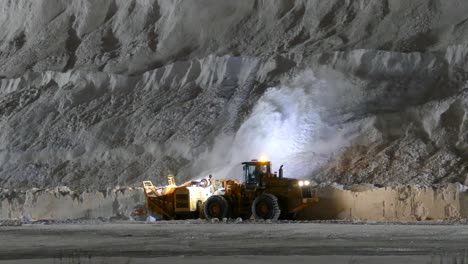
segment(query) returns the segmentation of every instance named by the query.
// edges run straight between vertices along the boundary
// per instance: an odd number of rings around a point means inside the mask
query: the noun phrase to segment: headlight
[[[310,185],[310,181],[306,181],[308,180],[304,181],[304,186],[309,186]]]
[[[298,182],[299,186],[302,186],[300,187],[304,186],[304,181],[300,181]]]

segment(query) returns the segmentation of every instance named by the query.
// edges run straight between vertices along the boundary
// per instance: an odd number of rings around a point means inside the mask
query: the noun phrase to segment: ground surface
[[[386,225],[316,224],[312,223],[264,224],[241,223],[237,224],[210,224],[195,221],[191,223],[184,222],[147,224],[123,223],[115,223],[68,225],[28,225],[20,227],[0,227],[0,263],[147,263],[151,257],[151,262],[166,263],[212,263],[208,260],[220,263],[285,263],[293,261],[297,263],[367,263],[449,263],[466,263],[468,259],[468,227],[464,225]]]

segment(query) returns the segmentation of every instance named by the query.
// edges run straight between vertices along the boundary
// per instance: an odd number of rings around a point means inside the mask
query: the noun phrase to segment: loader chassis
[[[200,185],[199,183],[187,182],[179,186],[175,185],[175,181],[173,176],[170,176],[168,180],[168,186],[156,188],[151,181],[143,181],[144,192],[146,197],[146,214],[153,215],[158,215],[167,220],[175,219],[202,218],[202,205],[211,194],[210,190],[205,186]]]
[[[248,219],[252,216],[256,219],[267,219],[276,220],[280,218],[287,219],[294,219],[297,213],[310,206],[319,200],[315,197],[312,197],[311,186],[300,186],[298,179],[284,178],[281,167],[279,175],[271,174],[271,164],[267,161],[255,161],[243,162],[243,183],[233,180],[223,181],[224,192],[210,197],[206,201],[204,205],[205,217],[209,219],[212,218],[223,218],[227,217]]]

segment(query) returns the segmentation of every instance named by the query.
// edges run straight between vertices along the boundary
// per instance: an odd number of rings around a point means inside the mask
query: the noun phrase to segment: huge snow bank
[[[272,159],[276,167],[284,163],[288,176],[313,177],[320,181],[336,181],[347,184],[368,182],[384,184],[399,183],[430,184],[444,182],[466,182],[466,129],[465,114],[467,78],[466,74],[467,4],[460,0],[331,1],[287,0],[261,1],[104,0],[100,1],[82,0],[0,1],[0,184],[5,187],[49,187],[65,185],[75,189],[100,189],[118,185],[139,185],[144,178],[162,183],[170,172],[183,180],[212,172],[217,177],[239,177],[238,162],[264,154]]]

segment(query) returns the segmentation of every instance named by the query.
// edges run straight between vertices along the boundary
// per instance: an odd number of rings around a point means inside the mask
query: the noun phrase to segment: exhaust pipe
[[[176,185],[175,178],[175,176],[171,174],[169,175],[168,176],[168,185],[172,186],[175,185]]]
[[[283,178],[283,165],[281,165],[279,169],[279,177],[280,179]]]

